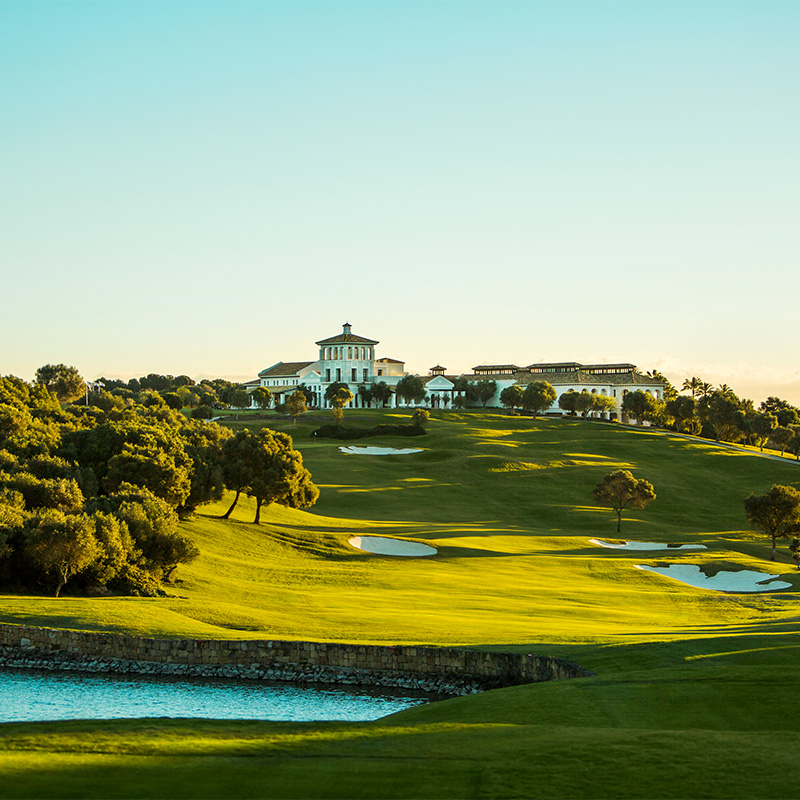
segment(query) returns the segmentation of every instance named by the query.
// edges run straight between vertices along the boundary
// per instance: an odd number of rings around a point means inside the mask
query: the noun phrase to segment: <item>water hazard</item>
[[[376,719],[431,700],[432,696],[403,690],[358,688],[354,689],[323,685],[303,686],[285,683],[190,677],[93,674],[72,672],[56,672],[0,668],[0,722],[159,717],[291,721],[362,721]]]

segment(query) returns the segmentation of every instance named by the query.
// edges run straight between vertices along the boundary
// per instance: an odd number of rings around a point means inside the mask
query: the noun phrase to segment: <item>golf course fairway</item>
[[[270,505],[253,526],[254,501],[241,500],[230,520],[221,520],[227,500],[204,507],[183,525],[202,552],[197,561],[179,568],[165,598],[0,596],[0,622],[165,637],[289,639],[359,643],[461,646],[558,656],[593,671],[597,677],[513,687],[417,707],[372,723],[292,723],[148,720],[7,724],[0,727],[0,797],[287,797],[784,798],[800,796],[800,638],[797,634],[800,575],[783,540],[772,563],[769,538],[747,528],[742,501],[750,492],[763,493],[776,483],[800,487],[800,464],[668,432],[580,419],[537,419],[471,411],[433,413],[425,436],[370,439],[382,447],[423,449],[411,456],[351,455],[339,451],[340,441],[310,438],[325,416],[317,413],[298,420],[232,421],[231,427],[268,425],[291,434],[321,493],[315,507],[301,511]],[[698,565],[706,574],[743,569],[778,575],[791,588],[739,594],[696,588],[634,565]],[[614,512],[594,505],[591,491],[602,477],[619,468],[651,482],[658,497],[643,510],[625,513],[619,535]],[[352,537],[388,537],[431,545],[437,553],[421,558],[373,554],[347,544]],[[344,424],[361,427],[409,421],[409,412],[349,410]],[[590,539],[704,545],[707,549],[632,551],[597,546]]]

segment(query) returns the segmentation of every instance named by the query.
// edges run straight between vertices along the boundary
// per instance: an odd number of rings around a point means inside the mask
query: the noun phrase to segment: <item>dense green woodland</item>
[[[227,487],[257,499],[258,506],[275,502],[296,508],[313,504],[318,494],[289,436],[264,429],[255,434],[245,430],[235,433],[212,422],[195,420],[173,409],[156,391],[144,390],[134,399],[93,391],[89,405],[61,404],[83,394],[82,385],[63,370],[47,385],[54,368],[44,368],[44,378],[32,385],[13,377],[0,377],[0,583],[6,591],[60,592],[67,583],[72,590],[102,595],[109,592],[156,595],[179,564],[193,561],[199,550],[179,528],[179,518],[192,513],[199,505],[220,498]]]

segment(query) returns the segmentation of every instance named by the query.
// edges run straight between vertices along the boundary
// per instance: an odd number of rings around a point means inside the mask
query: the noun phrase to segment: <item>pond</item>
[[[304,686],[285,683],[190,677],[99,674],[0,668],[0,722],[157,717],[287,721],[358,721],[373,720],[431,700],[434,696],[398,689],[358,687],[354,688],[324,685]]]

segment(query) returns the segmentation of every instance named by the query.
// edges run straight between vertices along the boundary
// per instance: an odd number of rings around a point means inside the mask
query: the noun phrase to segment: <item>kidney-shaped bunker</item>
[[[349,544],[358,549],[375,554],[411,557],[422,557],[436,554],[438,549],[426,544],[388,537],[366,536],[357,536],[349,539]]]
[[[366,455],[401,455],[412,454],[422,452],[422,449],[416,448],[397,448],[387,447],[365,446],[361,447],[357,446],[340,446],[339,450],[345,454]]]

